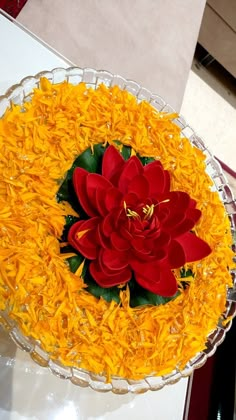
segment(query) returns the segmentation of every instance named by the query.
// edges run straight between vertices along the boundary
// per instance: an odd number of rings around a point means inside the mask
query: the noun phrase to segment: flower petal
[[[97,188],[95,191],[95,195],[96,207],[100,215],[104,217],[108,214],[109,211],[108,211],[106,206],[104,194],[104,190],[100,188]]]
[[[186,257],[184,251],[182,247],[177,241],[173,240],[170,245],[168,249],[168,258],[171,270],[172,269],[173,269],[181,267],[186,263]]]
[[[121,174],[118,185],[121,192],[124,194],[128,191],[128,187],[131,180],[137,175],[139,175],[143,173],[143,167],[140,161],[136,156],[132,156],[128,161],[126,161]]]
[[[133,248],[137,251],[144,254],[148,254],[150,253],[150,249],[145,246],[146,245],[144,235],[143,237],[139,236],[135,236],[132,240],[131,243]]]
[[[185,220],[185,213],[177,210],[176,211],[172,211],[172,215],[171,213],[168,218],[162,223],[162,229],[163,227],[165,231],[170,232],[172,233],[173,229],[180,224]]]
[[[117,188],[113,187],[110,187],[106,192],[105,198],[103,197],[104,202],[105,200],[105,205],[108,212],[115,208],[119,207],[120,206],[122,201],[123,195]]]
[[[170,175],[168,171],[166,170],[164,170],[165,178],[165,187],[163,193],[166,193],[170,191]]]
[[[110,270],[121,270],[127,267],[128,265],[128,261],[129,257],[125,251],[118,251],[114,249],[104,249],[102,253],[102,261],[103,265],[107,267]]]
[[[133,192],[129,192],[123,196],[123,202],[127,203],[126,204],[126,207],[129,208],[133,209],[133,208],[137,206],[138,198],[137,194],[136,194]]]
[[[194,227],[195,223],[192,219],[186,219],[181,223],[176,226],[176,228],[175,226],[171,232],[171,236],[176,239],[178,237],[188,232]]]
[[[191,198],[190,197],[189,207],[191,208],[195,208],[197,204],[196,200],[195,200]]]
[[[177,212],[175,211],[183,212],[189,207],[190,203],[190,198],[189,194],[186,193],[181,191],[172,191],[167,194],[165,201],[164,199],[162,203],[160,203],[161,208],[162,207],[167,207],[169,208],[171,212]]]
[[[156,197],[164,192],[165,192],[166,180],[166,176],[163,168],[160,162],[158,161],[154,161],[145,166],[144,167],[144,174],[147,180],[149,185],[150,195],[152,197]]]
[[[87,215],[91,217],[96,216],[99,214],[97,210],[92,206],[87,194],[86,184],[86,180],[89,173],[89,172],[82,168],[75,168],[74,172],[73,173],[73,183],[74,187],[78,200],[80,204],[83,208]]]
[[[104,215],[105,207],[106,206],[102,206],[99,202],[100,199],[105,197],[106,191],[112,187],[112,185],[109,180],[108,180],[101,175],[100,174],[92,173],[88,173],[88,174],[85,180],[86,182],[86,186],[87,196],[92,206],[96,209],[98,214]],[[97,191],[100,190],[99,192]]]
[[[94,261],[92,261],[89,266],[89,270],[91,275],[98,285],[104,288],[106,288],[115,286],[126,283],[130,280],[132,274],[130,269],[126,268],[117,272],[115,270],[113,275],[106,275],[102,269],[98,262],[98,260]]]
[[[167,264],[163,264],[153,261],[154,262],[142,263],[137,263],[134,272],[136,280],[142,287],[148,290],[153,293],[163,296],[167,297],[172,296],[176,293],[177,289],[177,284],[176,279],[174,275],[170,269]]]
[[[198,222],[197,221],[200,219],[202,212],[198,209],[192,208],[188,208],[186,211],[186,216],[195,222],[194,223],[194,224]]]
[[[105,236],[109,237],[113,231],[117,229],[117,225],[119,221],[119,219],[123,211],[123,209],[117,208],[118,209],[114,209],[107,214],[104,219],[102,223],[101,229]]]
[[[109,180],[111,180],[111,179],[117,171],[121,173],[123,167],[125,163],[125,161],[122,156],[114,146],[110,145],[106,150],[103,156],[102,167],[102,175]]]
[[[154,251],[156,252],[147,251],[145,254],[142,250],[141,252],[137,250],[133,249],[132,256],[130,256],[130,258],[129,262],[132,268],[135,267],[136,267],[137,262],[143,263],[147,263],[155,261],[159,263],[164,261],[167,257],[167,253],[165,249],[159,249]]]
[[[110,248],[111,245],[110,238],[104,235],[102,227],[102,223],[100,223],[99,225],[98,223],[96,234],[96,240],[99,245],[103,248]]]
[[[169,233],[162,231],[159,236],[159,237],[154,240],[154,253],[155,251],[155,250],[159,250],[161,248],[168,246],[171,240],[171,237]],[[147,238],[147,241],[149,241],[149,238]]]
[[[89,259],[93,259],[97,258],[97,244],[95,240],[96,234],[96,229],[101,219],[97,217],[84,221],[79,221],[72,225],[68,233],[68,242],[78,251],[84,256]]]
[[[110,237],[112,245],[113,246],[115,250],[122,251],[126,251],[130,249],[130,245],[129,241],[124,238],[119,234],[116,232],[112,232]]]
[[[131,241],[133,237],[130,232],[127,228],[127,226],[121,226],[120,228],[120,232],[122,236],[123,237],[129,241]]]
[[[136,175],[131,181],[128,186],[128,192],[130,192],[136,194],[139,200],[144,200],[148,197],[149,193],[149,184],[146,178],[142,175]]]
[[[209,245],[203,240],[198,237],[193,233],[188,232],[183,235],[182,235],[175,239],[182,247],[183,249],[185,254],[186,262],[192,262],[200,260],[204,258],[210,254],[211,253],[211,249]]]

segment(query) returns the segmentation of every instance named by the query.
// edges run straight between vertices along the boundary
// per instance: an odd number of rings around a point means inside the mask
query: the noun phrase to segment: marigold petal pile
[[[12,106],[0,121],[0,310],[6,310],[11,318],[15,320],[24,334],[40,341],[43,349],[49,352],[50,356],[66,365],[81,367],[107,376],[108,382],[113,374],[127,378],[140,379],[150,374],[161,375],[176,369],[182,369],[191,358],[204,349],[207,336],[214,330],[225,307],[227,286],[231,286],[231,277],[228,270],[232,267],[231,233],[228,218],[217,192],[212,192],[212,183],[205,171],[204,154],[182,137],[179,127],[171,121],[177,116],[159,113],[146,102],[138,103],[132,95],[116,87],[108,88],[101,84],[95,91],[82,83],[74,86],[66,82],[55,85],[42,78],[40,88],[35,90],[30,101],[25,103],[23,111],[20,106]],[[73,254],[61,254],[59,241],[65,222],[65,215],[77,215],[67,203],[57,203],[56,194],[67,171],[80,153],[98,143],[112,143],[115,139],[130,147],[142,156],[155,156],[171,174],[171,188],[187,192],[198,204],[203,216],[195,227],[195,232],[211,246],[212,253],[201,262],[188,264],[194,275],[188,288],[182,289],[178,297],[165,305],[129,308],[129,287],[121,291],[121,304],[97,299],[88,293],[81,277],[81,267],[75,274],[71,273],[66,260]],[[180,275],[177,269],[175,274],[180,285]]]

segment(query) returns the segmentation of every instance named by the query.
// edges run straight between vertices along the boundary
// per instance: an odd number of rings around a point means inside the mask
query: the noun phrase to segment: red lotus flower
[[[137,282],[144,288],[156,294],[164,296],[173,296],[177,290],[177,284],[172,269],[182,267],[185,263],[199,260],[207,256],[212,251],[207,243],[190,231],[199,219],[202,212],[196,208],[196,203],[187,193],[179,191],[170,191],[170,179],[169,174],[158,160],[144,166],[135,155],[126,161],[113,146],[109,146],[103,155],[102,174],[90,173],[81,168],[76,168],[73,174],[73,183],[79,202],[90,219],[76,222],[69,230],[68,239],[69,243],[85,257],[91,261],[89,268],[92,277],[100,286],[105,288],[129,282],[133,273]]]

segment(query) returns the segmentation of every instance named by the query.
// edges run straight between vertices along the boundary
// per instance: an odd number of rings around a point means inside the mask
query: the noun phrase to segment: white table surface
[[[2,14],[0,14],[0,95],[4,93],[8,88],[22,79],[27,76],[34,75],[43,70],[50,70],[56,67],[68,67],[74,64],[62,56],[46,44],[41,41],[28,31],[25,30],[20,24],[13,20],[8,19]]]
[[[182,420],[185,402],[188,379],[184,378],[176,384],[167,386],[161,390],[140,395],[127,394],[119,396],[111,393],[101,394],[87,388],[80,388],[72,384],[67,380],[56,378],[48,369],[37,366],[30,358],[28,354],[18,349],[0,328],[0,420],[21,420],[25,419],[36,420],[91,420],[95,419],[104,420],[142,420],[146,418],[150,420]],[[60,67],[69,67],[71,63],[16,23],[0,13],[0,96],[12,85],[29,75],[33,75],[40,71]]]

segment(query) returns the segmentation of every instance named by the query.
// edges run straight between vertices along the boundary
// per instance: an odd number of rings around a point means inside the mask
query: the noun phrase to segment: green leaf
[[[165,304],[172,300],[176,298],[181,292],[177,291],[176,294],[170,297],[165,297],[157,295],[143,288],[137,283],[133,277],[129,282],[130,292],[130,306],[133,307],[144,305],[154,305],[156,306]],[[89,267],[90,261],[85,258],[85,262],[82,274],[84,281],[87,285],[87,291],[97,298],[101,297],[108,302],[112,302],[110,301],[113,300],[118,303],[120,302],[120,293],[121,289],[117,287],[103,288],[97,284],[91,275],[89,271]],[[84,258],[81,254],[77,254],[79,255],[67,259],[71,271],[74,273],[78,268],[84,259]],[[65,248],[67,253],[71,250],[66,247],[61,250],[63,251]]]
[[[65,246],[60,249],[60,252],[63,254],[67,253],[71,253],[74,252],[75,254],[75,249],[70,245],[69,244]],[[65,242],[64,240],[63,242]]]
[[[143,288],[137,283],[133,277],[128,284],[130,288],[130,306],[133,307],[144,305],[154,305],[156,306],[165,304],[172,300],[176,298],[181,292],[177,291],[176,294],[170,297],[165,297],[157,295]],[[97,298],[101,297],[108,302],[112,302],[110,301],[113,300],[118,303],[120,302],[120,294],[121,288],[117,287],[103,288],[97,284],[91,275],[89,271],[89,267],[90,261],[85,258],[85,262],[82,274],[82,277],[87,285],[87,291]],[[69,264],[70,269],[74,274],[84,259],[84,257],[80,254],[76,255],[78,256],[72,257],[67,260]],[[65,252],[69,252],[69,250]]]
[[[130,307],[134,307],[142,305],[154,305],[156,306],[165,304],[172,300],[176,298],[180,293],[181,292],[177,291],[176,294],[170,297],[165,297],[158,295],[155,294],[143,288],[136,282],[134,278],[129,282],[130,292]]]
[[[121,290],[116,287],[108,288],[104,288],[100,287],[96,282],[89,281],[89,285],[87,281],[86,284],[88,284],[87,290],[93,295],[98,298],[102,298],[101,297],[108,302],[110,302],[113,300],[118,303],[120,302],[119,294]]]
[[[88,219],[88,215],[85,212],[79,201],[75,192],[73,184],[72,179],[69,179],[67,184],[68,192],[68,199],[65,201],[68,201],[71,206],[78,214],[80,216],[79,219],[83,219],[84,220]]]
[[[119,298],[120,290],[118,287],[104,288],[101,287],[95,282],[90,274],[88,267],[90,262],[86,260],[83,271],[82,276],[84,280],[88,287],[87,286],[87,291],[97,298],[103,297],[108,303],[112,300],[116,301],[118,304],[120,301],[120,296]]]
[[[70,227],[75,223],[81,219],[75,216],[69,215],[65,217],[65,223],[66,221],[65,225],[66,227]]]
[[[65,223],[63,231],[61,236],[61,240],[62,242],[66,242],[67,240],[68,233],[71,226],[75,223],[80,220],[79,218],[74,216],[69,215],[65,217]]]
[[[77,255],[67,259],[70,269],[71,272],[74,273],[75,273],[81,264],[83,262],[84,258],[80,253],[79,255]]]
[[[134,307],[142,305],[154,305],[156,306],[165,304],[170,301],[176,298],[180,293],[179,291],[174,295],[170,297],[163,297],[155,294],[143,288],[136,282],[133,276],[129,283],[130,291],[130,306]],[[91,275],[89,271],[90,260],[85,260],[82,276],[84,280],[88,287],[87,290],[93,295],[97,298],[103,297],[109,303],[112,299],[118,303],[120,302],[120,293],[121,289],[117,287],[105,288],[100,287],[94,280]]]
[[[180,293],[181,292],[178,292],[174,295],[171,297],[164,297],[159,295],[155,295],[155,294],[148,291],[144,291],[143,295],[131,295],[130,302],[130,307],[134,307],[142,305],[154,305],[156,306],[163,305],[176,298]]]
[[[183,269],[180,269],[180,275],[182,279],[183,277],[183,281],[181,281],[182,287],[183,285],[184,290],[189,287],[189,283],[190,284],[188,280],[188,277],[194,277],[194,274],[191,269],[187,269],[187,271],[185,268],[181,268]]]
[[[130,158],[131,154],[131,147],[129,146],[124,145],[118,140],[114,140],[113,143],[118,144],[116,145],[121,146],[122,144],[122,149],[120,151],[121,154],[124,159],[127,160]]]
[[[70,199],[68,188],[69,190],[68,184],[69,178],[67,178],[68,176],[68,172],[67,175],[65,179],[61,185],[57,193],[57,200],[58,202],[65,201],[69,202],[69,198]]]
[[[125,160],[128,160],[130,158],[131,154],[131,147],[127,146],[124,145],[121,150],[121,154]]]
[[[101,171],[102,157],[106,148],[101,144],[96,144],[93,148],[93,153],[90,147],[86,150],[76,158],[71,167],[68,171],[65,179],[59,189],[57,195],[57,199],[60,203],[60,201],[67,201],[71,204],[72,195],[75,194],[73,190],[72,179],[73,173],[76,167],[80,167],[87,170],[89,172],[96,173],[100,173]]]
[[[137,156],[141,162],[143,166],[144,166],[156,160],[152,157],[140,157],[138,154]]]
[[[74,162],[70,170],[70,174],[72,178],[72,176],[73,172],[76,167],[80,167],[92,173],[101,173],[101,167],[102,159],[101,159],[106,149],[102,144],[97,144],[93,147],[93,151],[92,152],[91,148],[86,149],[83,153],[78,156]]]
[[[191,269],[185,270],[187,269],[183,268],[181,269],[180,270],[180,274],[181,278],[194,277],[194,275]]]

